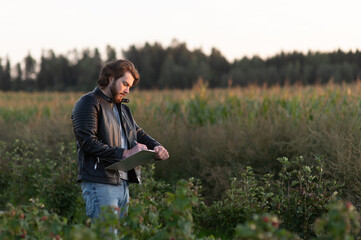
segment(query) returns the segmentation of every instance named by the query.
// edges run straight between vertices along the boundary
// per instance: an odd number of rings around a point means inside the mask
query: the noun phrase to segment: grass
[[[324,86],[291,86],[270,88],[251,86],[244,88],[216,89],[212,90],[201,84],[196,85],[192,90],[132,91],[129,97],[132,111],[138,124],[167,148],[171,156],[170,160],[157,164],[156,177],[172,182],[193,176],[201,179],[205,187],[205,197],[208,202],[219,199],[230,184],[230,178],[238,175],[241,170],[248,165],[252,166],[258,174],[277,171],[281,168],[275,158],[285,156],[291,159],[300,155],[304,156],[306,161],[313,161],[315,155],[323,155],[327,163],[326,168],[328,175],[344,184],[343,193],[345,197],[353,201],[357,207],[361,206],[359,200],[361,196],[361,145],[360,141],[361,131],[360,113],[361,99],[361,83],[339,85],[331,84]],[[11,143],[18,139],[30,142],[37,140],[39,152],[48,151],[56,154],[59,142],[74,143],[70,117],[73,106],[82,93],[71,92],[67,93],[49,92],[38,93],[12,92],[0,92],[0,134],[5,144],[4,151],[11,149]],[[75,162],[76,156],[72,155]]]

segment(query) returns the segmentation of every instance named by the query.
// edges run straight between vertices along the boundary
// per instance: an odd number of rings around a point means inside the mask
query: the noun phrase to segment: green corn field
[[[305,164],[313,165],[315,156],[324,160],[325,179],[339,182],[338,194],[342,199],[350,201],[359,209],[361,205],[361,83],[357,82],[353,84],[312,86],[279,86],[270,88],[251,86],[245,88],[211,89],[201,83],[189,90],[161,90],[143,91],[136,89],[129,94],[129,105],[139,126],[164,145],[170,153],[170,159],[155,165],[154,178],[172,184],[179,180],[194,177],[201,181],[203,188],[202,193],[204,202],[209,205],[222,198],[231,185],[231,179],[238,176],[249,165],[257,176],[265,174],[277,174],[282,168],[277,158],[286,157],[291,160],[303,155]],[[54,163],[53,169],[59,170],[59,181],[75,186],[76,164],[75,140],[73,134],[70,116],[74,104],[85,93],[73,92],[38,92],[34,93],[18,92],[0,92],[0,187],[4,189],[0,195],[0,210],[9,202],[16,204],[22,204],[35,195],[42,195],[41,187],[29,190],[28,186],[31,179],[40,186],[42,164]],[[14,191],[15,186],[22,186],[19,191]],[[41,165],[29,167],[28,163]],[[76,190],[72,196],[78,196]],[[55,206],[59,203],[49,202]]]

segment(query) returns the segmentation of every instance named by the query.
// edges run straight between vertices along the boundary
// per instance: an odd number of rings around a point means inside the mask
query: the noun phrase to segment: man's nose
[[[127,93],[129,93],[129,88],[126,88],[125,91]]]

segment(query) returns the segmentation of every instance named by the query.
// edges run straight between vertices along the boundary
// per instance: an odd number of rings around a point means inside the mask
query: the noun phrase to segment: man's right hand
[[[123,154],[123,158],[126,158],[134,154],[143,150],[148,150],[147,146],[143,144],[137,143],[136,144],[133,148],[132,148],[128,150],[125,150]]]

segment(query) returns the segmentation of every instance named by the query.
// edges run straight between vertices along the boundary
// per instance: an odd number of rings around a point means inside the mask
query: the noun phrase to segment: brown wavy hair
[[[128,72],[132,75],[134,79],[133,86],[135,86],[138,82],[140,77],[138,72],[133,63],[128,60],[124,60],[120,59],[121,60],[117,60],[106,63],[102,68],[99,75],[99,79],[97,81],[98,86],[100,87],[104,87],[108,86],[110,77],[114,77],[116,79],[123,77],[126,72]]]

